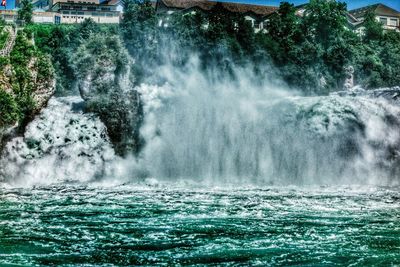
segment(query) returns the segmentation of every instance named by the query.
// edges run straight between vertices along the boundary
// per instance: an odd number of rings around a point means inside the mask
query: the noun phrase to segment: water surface
[[[39,266],[48,265],[120,266],[127,265],[226,265],[239,266],[246,265],[273,266],[294,265],[316,265],[320,266],[349,265],[359,266],[374,265],[384,266],[400,264],[400,190],[396,188],[315,187],[310,189],[298,188],[216,188],[156,186],[120,186],[111,188],[75,185],[57,185],[26,189],[0,188],[0,265],[10,264]]]

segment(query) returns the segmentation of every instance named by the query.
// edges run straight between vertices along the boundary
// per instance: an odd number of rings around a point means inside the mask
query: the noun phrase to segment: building
[[[98,0],[34,0],[32,3],[34,8],[33,17],[33,22],[38,23],[60,24],[61,23],[69,24],[76,23],[80,23],[86,19],[89,18],[98,23],[118,24],[120,22],[121,10],[120,0],[108,0],[101,2]],[[0,16],[7,21],[5,22],[13,23],[17,22],[18,15],[16,10],[10,11],[0,11]],[[19,0],[15,3],[18,4]]]
[[[32,21],[36,23],[49,24],[60,23],[60,18],[58,13],[52,12],[35,11],[33,12]],[[18,12],[15,10],[0,10],[0,18],[2,18],[8,23],[17,23],[18,21]]]
[[[397,11],[389,7],[382,4],[376,4],[374,5],[368,6],[361,8],[349,11],[346,15],[347,23],[347,28],[355,32],[360,35],[362,35],[364,31],[363,23],[365,15],[369,12],[373,12],[376,16],[376,20],[382,22],[384,29],[389,30],[399,30],[400,12]],[[307,3],[302,5],[296,6],[296,15],[300,16],[300,17],[304,16],[306,9]]]
[[[264,29],[265,22],[267,19],[267,17],[278,9],[278,7],[272,6],[245,4],[199,0],[157,0],[156,5],[155,3],[156,12],[162,16],[159,22],[159,26],[168,27],[169,23],[170,15],[171,15],[177,12],[185,13],[206,12],[218,6],[230,12],[243,14],[246,20],[250,21],[255,31],[259,31]]]
[[[112,24],[118,24],[120,21],[120,16],[121,12],[117,10],[118,6],[113,1],[109,1],[101,3],[97,0],[86,0],[80,1],[72,0],[56,0],[51,2],[51,11],[59,14],[60,18],[60,23],[70,24],[83,22],[86,19],[91,19],[97,23]]]
[[[50,0],[33,0],[32,3],[33,7],[35,11],[48,11],[50,2],[48,1]],[[18,5],[17,7],[19,7]]]
[[[357,19],[359,23],[358,30],[360,33],[363,30],[362,23],[364,21],[366,14],[372,12],[375,16],[376,20],[382,23],[384,29],[389,30],[393,30],[400,31],[400,12],[392,8],[382,4],[376,4],[349,11],[349,13]]]
[[[18,17],[17,11],[13,10],[0,10],[0,17],[8,23],[15,23],[17,21]]]
[[[59,24],[61,21],[60,15],[54,12],[40,12],[36,11],[34,12],[33,13],[33,17],[32,19],[34,23],[49,24]]]

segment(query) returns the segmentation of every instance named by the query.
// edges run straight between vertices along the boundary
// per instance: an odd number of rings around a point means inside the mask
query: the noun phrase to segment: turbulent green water
[[[311,189],[293,188],[255,188],[248,189],[151,186],[122,186],[110,188],[66,185],[29,189],[0,189],[0,265],[82,265],[86,266],[139,265],[143,264],[154,265],[231,265],[235,266],[252,265],[316,265],[320,266],[347,265],[365,266],[370,265],[386,266],[400,264],[400,188],[328,188],[320,187]]]

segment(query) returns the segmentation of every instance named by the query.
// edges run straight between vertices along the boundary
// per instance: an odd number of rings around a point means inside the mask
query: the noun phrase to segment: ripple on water
[[[122,186],[111,188],[99,188],[87,186],[50,186],[30,189],[0,189],[0,264],[43,265],[133,265],[137,264],[228,265],[327,265],[383,265],[400,264],[400,190],[384,188],[316,188],[309,190],[298,188],[265,188],[236,190],[230,189],[195,189],[185,188]]]

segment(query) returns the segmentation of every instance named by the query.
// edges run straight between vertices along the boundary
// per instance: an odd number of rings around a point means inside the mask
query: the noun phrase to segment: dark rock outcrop
[[[136,153],[140,150],[141,143],[139,130],[142,119],[142,107],[139,94],[134,88],[133,82],[135,78],[131,74],[130,67],[132,63],[119,38],[115,36],[105,36],[93,35],[80,47],[75,56],[76,68],[79,89],[81,96],[85,101],[86,105],[86,111],[94,113],[99,116],[103,123],[106,125],[108,134],[114,146],[116,153],[123,156],[129,153]]]

